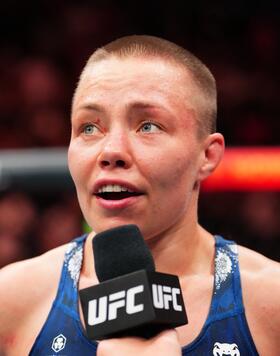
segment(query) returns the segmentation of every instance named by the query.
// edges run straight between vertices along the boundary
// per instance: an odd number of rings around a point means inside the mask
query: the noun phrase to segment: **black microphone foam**
[[[125,225],[110,229],[100,233],[95,236],[92,241],[93,247],[95,268],[96,274],[100,282],[108,280],[127,274],[138,271],[143,269],[147,271],[154,272],[155,270],[155,265],[152,255],[143,238],[138,226],[132,224],[130,225]]]

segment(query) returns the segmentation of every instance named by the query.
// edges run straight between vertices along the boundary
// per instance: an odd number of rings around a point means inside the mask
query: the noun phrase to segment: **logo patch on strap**
[[[234,344],[222,343],[216,342],[214,345],[213,351],[213,355],[216,356],[222,356],[226,355],[235,356],[240,356],[240,353],[237,344],[233,343]]]
[[[66,338],[63,334],[60,334],[54,338],[52,344],[52,350],[56,352],[56,353],[64,349],[64,348],[66,344],[67,339]]]

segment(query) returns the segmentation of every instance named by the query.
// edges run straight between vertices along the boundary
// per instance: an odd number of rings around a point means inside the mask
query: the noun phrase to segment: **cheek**
[[[146,166],[148,172],[149,170],[149,183],[151,183],[151,194],[149,215],[152,217],[152,223],[155,227],[156,230],[160,224],[162,229],[168,229],[186,216],[188,210],[192,201],[192,197],[194,192],[195,178],[195,161],[187,155],[173,154],[170,152],[169,158],[161,157],[157,157],[153,164]]]
[[[91,176],[92,168],[92,163],[93,158],[87,150],[81,148],[78,144],[74,143],[70,143],[68,154],[68,164],[71,175],[75,185],[78,199],[81,210],[86,220],[90,221],[88,214],[88,203],[89,205],[88,197],[89,177]],[[88,159],[91,157],[92,159]]]
[[[75,184],[77,189],[82,186],[86,184],[86,180],[88,176],[88,172],[90,172],[91,162],[90,158],[89,160],[90,155],[88,151],[84,149],[83,149],[78,145],[74,143],[70,143],[70,144],[68,152],[68,164],[70,172]]]
[[[194,182],[196,174],[196,169],[195,158],[193,153],[185,154],[177,148],[173,150],[175,151],[169,150],[166,153],[162,150],[156,155],[152,159],[145,163],[147,177],[156,189],[160,189],[165,190],[168,192],[172,191],[176,191],[181,188],[185,187],[186,191]]]

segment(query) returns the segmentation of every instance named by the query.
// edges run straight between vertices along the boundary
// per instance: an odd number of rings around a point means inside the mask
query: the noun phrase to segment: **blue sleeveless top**
[[[242,299],[239,268],[238,263],[237,247],[234,242],[225,240],[219,236],[215,236],[215,266],[214,287],[210,310],[206,321],[198,337],[192,342],[182,348],[182,356],[196,356],[209,355],[219,356],[223,355],[242,356],[258,355],[257,351],[251,336],[246,319]],[[47,319],[30,352],[29,356],[51,356],[55,355],[62,356],[95,356],[98,343],[87,338],[80,320],[78,306],[78,282],[82,263],[84,243],[87,235],[83,235],[70,243],[65,255],[58,291]]]

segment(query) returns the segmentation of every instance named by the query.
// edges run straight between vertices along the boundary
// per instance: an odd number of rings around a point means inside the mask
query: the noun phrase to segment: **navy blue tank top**
[[[222,356],[220,355],[243,356],[258,355],[257,351],[251,336],[246,319],[242,299],[239,268],[238,263],[237,247],[234,242],[225,240],[219,236],[215,236],[215,269],[213,295],[209,312],[207,319],[198,337],[192,342],[182,348],[182,355],[198,356],[207,355]],[[79,316],[78,303],[78,282],[82,263],[84,243],[87,235],[83,235],[70,243],[65,255],[58,291],[47,319],[30,352],[29,356],[51,356],[55,355],[62,356],[95,356],[98,343],[87,338]]]

